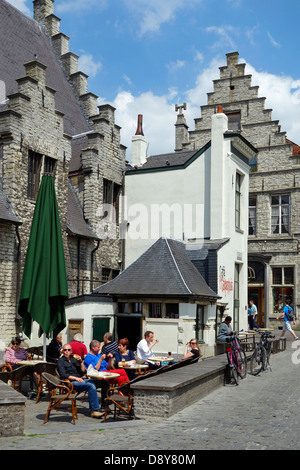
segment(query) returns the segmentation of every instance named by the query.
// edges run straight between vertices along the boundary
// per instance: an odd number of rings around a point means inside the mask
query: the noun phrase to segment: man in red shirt
[[[84,343],[83,342],[83,337],[81,333],[77,333],[74,335],[74,339],[70,344],[72,348],[72,352],[73,356],[74,354],[79,356],[84,360],[85,357],[88,353],[87,349]]]

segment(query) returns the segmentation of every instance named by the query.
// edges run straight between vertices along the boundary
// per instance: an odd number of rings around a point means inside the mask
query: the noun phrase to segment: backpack
[[[294,317],[293,310],[289,305],[288,307],[288,313],[286,314],[288,321],[292,321]]]

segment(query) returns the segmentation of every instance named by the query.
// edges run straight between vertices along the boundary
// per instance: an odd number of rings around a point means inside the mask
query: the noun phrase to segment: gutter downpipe
[[[97,246],[92,250],[91,255],[91,262],[90,279],[90,290],[92,293],[93,289],[93,277],[94,257],[94,253],[99,249],[100,243],[100,239],[98,239],[97,242]]]

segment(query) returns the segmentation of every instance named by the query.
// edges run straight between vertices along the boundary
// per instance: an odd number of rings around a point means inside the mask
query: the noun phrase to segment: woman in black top
[[[196,358],[198,358],[202,356],[202,354],[197,339],[193,338],[187,343],[186,344],[183,359]],[[190,351],[188,351],[188,349],[190,346]]]

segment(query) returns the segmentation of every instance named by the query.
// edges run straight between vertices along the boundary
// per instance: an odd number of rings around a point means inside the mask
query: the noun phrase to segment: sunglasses
[[[13,345],[19,345],[19,343],[10,343]]]
[[[198,344],[195,342],[190,342],[190,344]]]
[[[71,349],[63,349],[63,351],[71,351]]]

